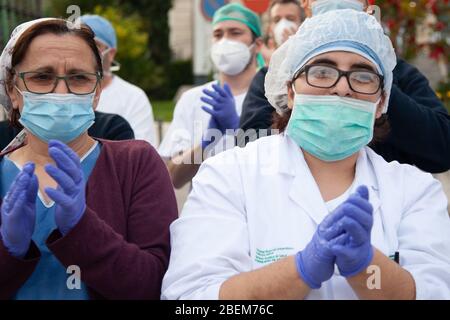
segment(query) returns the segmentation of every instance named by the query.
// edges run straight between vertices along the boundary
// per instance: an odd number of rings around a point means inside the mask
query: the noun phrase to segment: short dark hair
[[[272,0],[270,4],[269,10],[271,10],[275,5],[279,4],[283,5],[284,4],[291,4],[291,3],[296,5],[301,9],[300,3],[296,0]]]
[[[96,43],[94,39],[95,35],[93,31],[85,24],[81,24],[80,28],[70,28],[67,21],[60,19],[51,19],[49,20],[45,20],[32,26],[23,33],[19,38],[13,49],[12,56],[12,68],[8,72],[6,83],[7,88],[11,90],[13,85],[12,81],[14,74],[14,67],[20,63],[24,58],[33,39],[40,35],[48,34],[63,35],[73,35],[78,37],[85,41],[93,52],[96,62],[96,70],[103,77],[102,61]],[[10,119],[10,121],[13,126],[21,129],[23,127],[19,122],[20,115],[18,109],[12,109]]]
[[[297,6],[300,12],[300,21],[303,21],[305,18],[304,10],[302,8],[298,0],[272,0],[270,4],[269,11],[268,10],[270,19],[270,13],[272,9],[274,6],[279,4],[280,5],[293,4]]]

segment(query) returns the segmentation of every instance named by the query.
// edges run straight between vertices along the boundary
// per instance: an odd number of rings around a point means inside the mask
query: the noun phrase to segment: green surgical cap
[[[255,34],[258,38],[262,35],[261,28],[261,23],[258,15],[251,10],[242,5],[238,3],[231,3],[224,6],[217,10],[214,15],[212,24],[214,25],[220,22],[232,20],[237,21],[243,23],[249,27]]]

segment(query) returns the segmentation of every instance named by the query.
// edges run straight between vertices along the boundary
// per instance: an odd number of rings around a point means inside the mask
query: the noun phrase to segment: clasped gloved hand
[[[237,112],[234,97],[228,84],[224,84],[223,88],[216,84],[212,84],[213,91],[204,88],[203,93],[209,97],[202,97],[201,100],[212,107],[202,106],[203,110],[211,115],[211,118],[207,129],[217,129],[223,134],[225,134],[227,129],[231,129],[235,130],[239,128],[239,116]],[[203,148],[212,142],[203,138],[202,145]]]
[[[38,180],[34,172],[36,166],[32,163],[27,163],[15,179],[3,201],[1,209],[1,221],[0,232],[3,243],[11,255],[18,258],[23,258],[29,249],[30,244],[35,227],[36,213],[36,201],[38,189]]]
[[[353,194],[330,215],[333,221],[332,226],[323,231],[323,234],[326,239],[332,239],[335,237],[341,238],[343,234],[347,237],[343,243],[334,243],[331,247],[331,251],[336,257],[336,264],[342,276],[349,277],[356,275],[368,267],[373,258],[374,250],[371,244],[371,231],[373,224],[373,208],[369,201],[369,194],[366,186],[359,186],[357,192]]]
[[[322,283],[330,279],[334,272],[335,256],[331,249],[332,245],[343,244],[346,238],[346,234],[342,234],[329,240],[324,237],[323,231],[327,229],[332,220],[328,219],[324,219],[317,229],[312,239],[305,248],[305,249],[297,253],[296,258],[296,264],[298,273],[303,280],[310,288],[315,289],[320,288]]]
[[[47,195],[56,203],[55,214],[55,221],[58,228],[64,236],[81,220],[86,208],[85,193],[85,181],[82,170],[80,160],[77,154],[66,145],[59,141],[55,140],[50,140],[48,145],[49,149],[49,154],[55,162],[56,166],[49,164],[44,167],[46,171],[58,184],[57,189],[49,188],[44,188]]]

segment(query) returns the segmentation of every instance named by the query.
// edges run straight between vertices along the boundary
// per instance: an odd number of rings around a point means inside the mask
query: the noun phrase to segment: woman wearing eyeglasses
[[[0,59],[1,103],[8,113],[11,124],[25,129],[18,139],[19,143],[0,155],[0,193],[1,213],[0,236],[0,299],[28,299],[159,299],[162,276],[167,268],[170,249],[168,226],[177,216],[177,207],[170,179],[162,161],[150,145],[142,141],[125,141],[117,142],[93,139],[87,132],[94,120],[94,109],[101,92],[100,81],[102,77],[101,61],[92,31],[86,26],[72,26],[62,19],[40,19],[17,26]]]
[[[273,126],[282,132],[220,154],[206,161],[193,181],[193,189],[179,219],[171,225],[171,241],[172,249],[169,268],[163,280],[162,299],[450,299],[450,220],[446,209],[447,200],[439,182],[414,167],[396,162],[388,163],[366,146],[385,129],[385,114],[392,83],[392,73],[396,60],[392,44],[377,21],[370,15],[352,10],[338,10],[307,19],[296,34],[273,54],[265,83],[267,97],[279,115]]]

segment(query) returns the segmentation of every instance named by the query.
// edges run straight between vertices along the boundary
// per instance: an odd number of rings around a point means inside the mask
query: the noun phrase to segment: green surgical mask
[[[320,96],[322,95],[310,95],[296,94],[294,101],[294,108],[286,130],[287,134],[304,150],[314,156],[324,161],[330,162],[344,159],[352,155],[357,152],[372,140],[376,111],[379,101],[374,103],[362,100],[341,97],[336,95]]]

